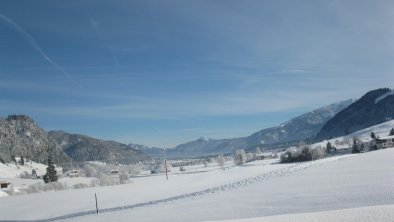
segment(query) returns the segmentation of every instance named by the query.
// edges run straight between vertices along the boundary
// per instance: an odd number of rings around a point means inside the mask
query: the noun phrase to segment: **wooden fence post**
[[[98,205],[96,192],[95,194],[96,208],[96,213],[99,214]]]

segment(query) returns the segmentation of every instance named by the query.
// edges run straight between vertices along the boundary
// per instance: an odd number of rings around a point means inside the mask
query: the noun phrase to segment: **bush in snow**
[[[87,177],[95,177],[97,176],[97,172],[96,168],[95,168],[92,166],[88,164],[86,164],[83,169],[84,175]]]
[[[142,168],[140,165],[131,164],[129,165],[123,165],[118,168],[120,169],[118,170],[123,171],[129,175],[131,175],[135,176],[139,174],[141,172]]]
[[[99,182],[99,185],[102,186],[110,186],[119,184],[119,182],[118,178],[113,177],[103,173],[99,173],[98,178],[97,178]]]
[[[96,178],[92,178],[90,182],[90,187],[93,187],[100,186],[100,183],[98,179]]]
[[[167,172],[171,172],[172,168],[171,163],[170,165],[168,161],[167,161],[160,163],[155,166],[152,171],[154,173],[165,173],[167,169]]]
[[[125,184],[129,182],[129,175],[125,172],[121,172],[119,175],[119,180],[120,184]]]
[[[208,159],[208,163],[215,163],[216,161],[216,159],[212,157]]]
[[[390,131],[389,136],[394,136],[394,129],[393,127]]]
[[[28,186],[26,189],[22,190],[21,189],[21,193],[29,193],[27,194],[34,193],[50,191],[66,190],[68,187],[66,183],[57,182],[54,182],[46,184],[40,183],[36,183]]]
[[[20,174],[20,178],[25,179],[31,179],[32,177],[32,175],[29,175],[27,171],[24,171],[24,172]]]
[[[73,185],[73,189],[81,189],[89,187],[89,185],[82,183],[78,183]]]
[[[234,157],[234,163],[237,165],[242,165],[246,163],[246,155],[244,150],[242,149],[238,150],[237,150]]]

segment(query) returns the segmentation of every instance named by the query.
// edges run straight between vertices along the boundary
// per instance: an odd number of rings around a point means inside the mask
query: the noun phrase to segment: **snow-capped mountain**
[[[325,124],[317,135],[315,140],[329,139],[327,138],[342,136],[392,119],[394,118],[394,95],[393,91],[387,88],[373,90],[367,93],[358,100],[337,114]]]
[[[247,138],[248,147],[261,145],[268,144],[283,143],[311,138],[314,137],[324,124],[339,112],[347,107],[355,101],[354,99],[350,99],[340,102],[336,103],[323,107],[317,109],[294,118],[284,123],[280,124],[280,126],[264,129],[260,131],[253,134]]]
[[[227,139],[210,139],[200,138],[194,141],[188,142],[166,151],[166,156],[177,157],[186,157],[210,155],[225,153],[231,153],[238,149],[253,149],[257,146],[268,146],[272,147],[273,144],[281,144],[313,138],[325,123],[339,112],[344,109],[355,101],[354,99],[349,99],[344,101],[343,101],[319,108],[310,112],[303,114],[277,126],[265,129],[246,137]]]

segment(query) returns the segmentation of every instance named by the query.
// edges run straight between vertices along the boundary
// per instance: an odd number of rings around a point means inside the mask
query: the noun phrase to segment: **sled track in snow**
[[[162,199],[128,205],[109,208],[100,209],[99,214],[105,213],[125,210],[148,206],[161,204],[168,203],[179,200],[198,197],[205,195],[226,191],[237,189],[237,188],[264,181],[272,178],[279,177],[292,173],[303,170],[307,169],[313,166],[321,165],[345,158],[347,156],[339,156],[341,157],[321,159],[317,161],[300,163],[286,168],[276,170],[263,174],[251,177],[241,180],[223,185],[195,192],[184,194]],[[29,220],[0,220],[0,222],[49,222],[74,218],[88,215],[92,215],[96,214],[96,210],[92,210],[90,211],[78,212],[55,217],[45,219]]]

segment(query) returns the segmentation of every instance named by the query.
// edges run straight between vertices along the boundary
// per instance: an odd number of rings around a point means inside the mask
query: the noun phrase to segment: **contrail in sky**
[[[32,36],[27,32],[23,29],[17,24],[9,18],[6,16],[2,14],[0,14],[0,19],[1,19],[9,24],[15,28],[18,32],[22,34],[33,48],[47,61],[55,67],[64,74],[65,77],[76,84],[80,87],[80,86],[64,69],[50,58],[41,48],[36,42]]]

